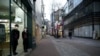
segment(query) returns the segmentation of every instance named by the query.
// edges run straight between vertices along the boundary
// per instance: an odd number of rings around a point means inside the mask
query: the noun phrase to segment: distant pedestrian
[[[22,33],[23,44],[24,52],[27,52],[28,50],[28,32],[27,28],[24,28],[23,32]]]
[[[72,33],[73,32],[69,31],[69,38],[72,39]]]
[[[18,45],[18,41],[20,33],[18,29],[19,25],[16,24],[15,27],[11,32],[12,42],[13,54],[13,55],[17,55],[18,53],[16,51]]]

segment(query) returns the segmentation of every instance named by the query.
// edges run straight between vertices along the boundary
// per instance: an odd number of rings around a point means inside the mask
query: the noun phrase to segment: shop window
[[[8,56],[10,52],[9,53],[10,48],[9,46],[10,44],[10,40],[9,42],[10,37],[9,24],[9,0],[0,0],[0,56]]]

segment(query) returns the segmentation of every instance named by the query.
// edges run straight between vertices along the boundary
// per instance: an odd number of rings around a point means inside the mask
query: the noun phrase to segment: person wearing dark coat
[[[19,35],[20,35],[18,28],[19,27],[16,23],[15,27],[16,28],[11,31],[12,43],[13,54],[16,55],[18,54],[16,51],[18,44]]]
[[[23,44],[24,52],[27,52],[28,50],[28,32],[26,27],[22,33]]]
[[[72,33],[73,32],[69,31],[69,38],[72,39]]]

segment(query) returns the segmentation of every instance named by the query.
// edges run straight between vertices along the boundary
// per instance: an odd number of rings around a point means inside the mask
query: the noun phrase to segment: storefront
[[[72,30],[72,35],[75,37],[81,37],[95,39],[100,39],[100,15],[99,17],[100,13],[100,2],[91,0],[89,1],[85,0],[87,1],[83,0],[83,1],[80,0],[81,3],[76,6],[75,4],[76,8],[75,8],[64,17],[64,29],[66,30],[65,33],[67,37],[70,30],[71,32]],[[76,4],[78,3],[74,3]]]
[[[22,2],[25,0],[0,0],[0,56],[8,56],[10,54],[11,56],[12,51],[11,50],[12,48],[10,42],[11,44],[11,42],[10,38],[11,40],[10,36],[11,37],[10,33],[12,29],[13,29],[15,24],[18,24],[19,25],[20,37],[19,41],[18,42],[20,43],[17,48],[17,52],[21,53],[22,51],[23,53],[23,48],[22,39],[21,35],[24,28],[24,27],[28,27],[28,29],[30,29],[31,29],[31,30],[28,31],[30,32],[31,33],[30,37],[31,41],[32,40],[32,32],[31,32],[30,31],[32,31],[32,16],[32,12],[31,14],[32,10],[33,9],[28,8],[30,9],[27,9],[28,7],[27,8],[28,4],[26,7],[25,2]],[[33,41],[29,42],[30,44],[30,48],[32,43],[32,42]],[[31,27],[28,26],[30,26],[31,23]],[[30,20],[29,22],[27,21]]]

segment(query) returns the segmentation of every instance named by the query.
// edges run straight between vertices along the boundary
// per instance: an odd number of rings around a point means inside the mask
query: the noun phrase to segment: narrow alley
[[[100,56],[100,0],[0,0],[0,56]]]

